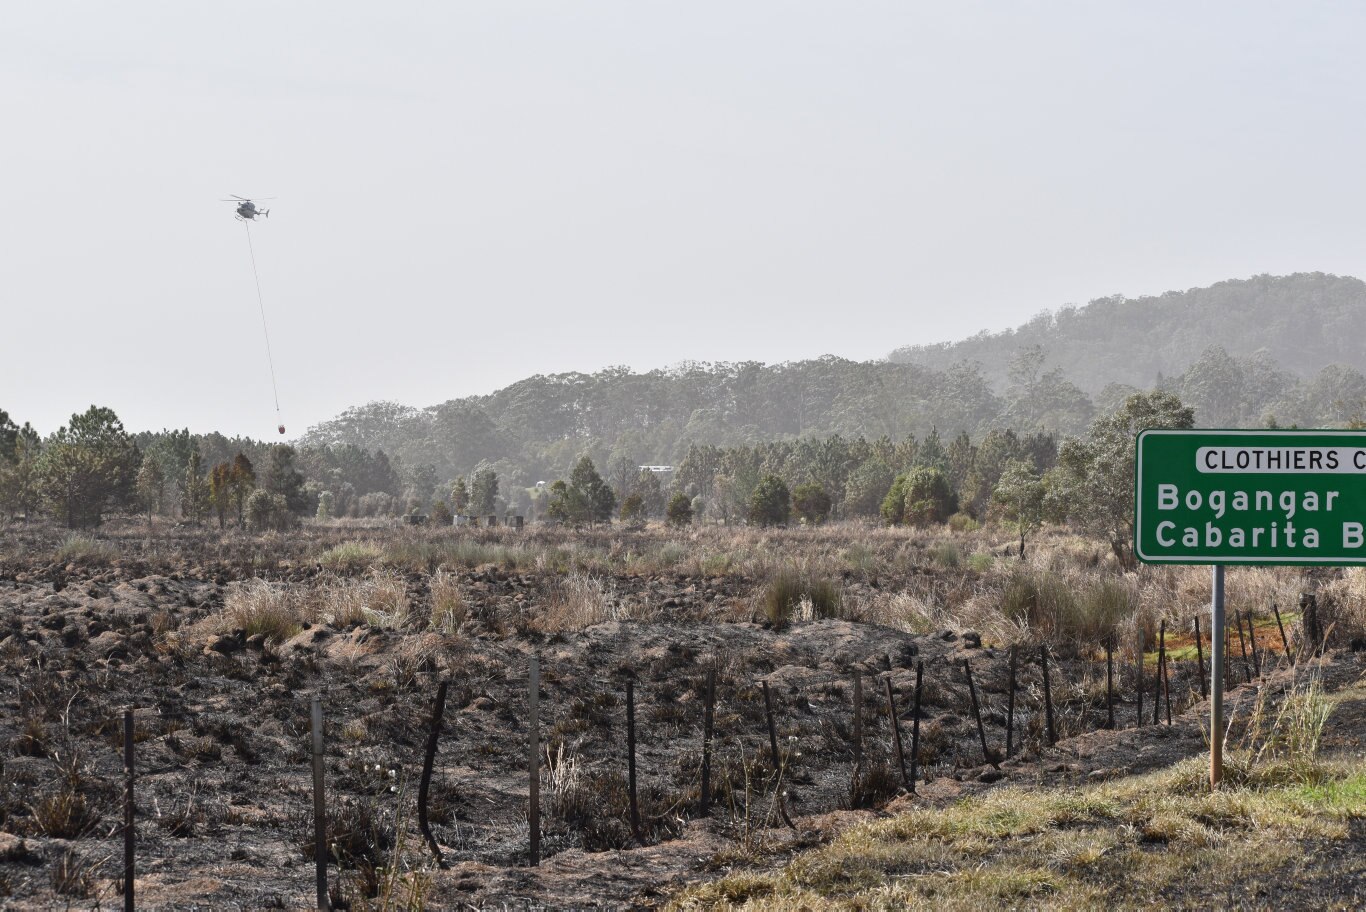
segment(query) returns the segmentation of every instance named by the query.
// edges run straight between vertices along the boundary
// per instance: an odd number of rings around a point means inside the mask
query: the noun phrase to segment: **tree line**
[[[438,480],[492,467],[511,489],[566,477],[585,452],[602,468],[623,457],[640,464],[678,465],[697,447],[735,448],[811,439],[922,440],[934,432],[950,440],[964,433],[976,441],[1008,428],[1025,437],[1044,433],[1058,439],[1085,433],[1097,416],[1110,414],[1134,393],[1154,388],[1181,398],[1214,427],[1331,426],[1366,416],[1366,377],[1354,366],[1332,363],[1304,377],[1282,367],[1266,349],[1238,355],[1206,341],[1178,371],[1153,370],[1141,384],[1112,379],[1088,391],[1059,362],[1057,350],[1045,346],[1050,334],[1032,334],[1046,342],[988,348],[1006,360],[917,363],[857,362],[831,357],[786,364],[691,364],[639,374],[619,367],[593,373],[533,377],[486,396],[454,400],[424,410],[383,402],[358,407],[309,430],[306,445],[381,450],[414,471],[425,465]],[[1099,367],[1131,378],[1134,358],[1097,355]]]
[[[112,409],[93,405],[44,439],[28,422],[19,425],[0,408],[0,515],[11,520],[48,514],[72,528],[95,527],[109,512],[144,513],[151,523],[157,516],[192,522],[216,521],[221,528],[233,524],[261,529],[287,527],[303,516],[392,515],[405,507],[403,470],[382,453],[351,446],[297,448],[216,434],[195,435],[184,429],[130,434]]]
[[[507,486],[490,465],[443,483],[427,463],[412,467],[351,445],[297,448],[176,431],[131,436],[111,409],[93,406],[45,439],[0,409],[0,512],[10,518],[47,513],[75,528],[97,525],[108,512],[144,512],[150,525],[159,516],[265,530],[287,528],[300,518],[421,513],[449,523],[454,515],[515,514],[573,525],[664,519],[677,527],[699,521],[767,525],[822,523],[833,518],[862,518],[897,525],[951,524],[964,529],[989,520],[1008,523],[1017,534],[1022,558],[1031,535],[1046,522],[1065,523],[1105,539],[1123,565],[1132,567],[1133,438],[1143,427],[1193,428],[1195,410],[1172,393],[1160,389],[1129,395],[1116,409],[1095,419],[1085,434],[1068,437],[994,429],[975,439],[962,430],[947,441],[935,428],[922,438],[845,438],[840,435],[724,447],[695,443],[668,477],[623,455],[609,461],[605,477],[589,453],[580,455],[567,477],[533,487]]]

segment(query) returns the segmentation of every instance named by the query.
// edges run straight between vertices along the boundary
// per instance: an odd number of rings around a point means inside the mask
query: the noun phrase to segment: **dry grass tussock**
[[[289,638],[299,631],[303,619],[302,601],[298,590],[257,579],[252,579],[230,589],[226,595],[221,626],[228,630],[241,629],[249,636],[264,634],[268,640],[279,642]]]
[[[872,526],[859,523],[835,523],[813,528],[764,529],[745,527],[696,527],[682,530],[658,527],[625,535],[619,527],[577,531],[531,528],[519,533],[505,528],[466,530],[437,528],[390,530],[390,535],[376,536],[373,529],[363,529],[368,537],[334,542],[314,552],[311,558],[330,571],[353,574],[384,568],[430,573],[442,568],[453,570],[491,564],[510,571],[652,574],[677,572],[700,576],[731,574],[767,578],[797,562],[814,575],[834,576],[846,571],[864,573],[919,564],[958,563],[957,555],[975,555],[993,547],[990,533],[976,532],[928,536],[923,531]]]
[[[549,633],[578,630],[610,620],[642,619],[639,611],[632,612],[621,604],[610,580],[584,573],[575,572],[560,578],[542,604],[536,607],[528,622],[529,628]]]
[[[1345,569],[1339,579],[1334,580],[1322,587],[1319,594],[1321,604],[1325,606],[1327,616],[1324,620],[1334,628],[1330,632],[1330,639],[1340,643],[1348,643],[1366,638],[1366,568],[1355,567]]]
[[[334,576],[375,580],[397,572],[432,574],[431,624],[453,631],[463,618],[463,601],[454,577],[463,570],[494,566],[505,572],[562,577],[543,600],[536,602],[526,624],[542,630],[572,630],[610,619],[649,620],[656,612],[616,593],[613,579],[674,574],[747,580],[755,586],[746,606],[728,602],[732,614],[712,613],[716,620],[738,619],[751,604],[777,624],[834,616],[890,625],[917,633],[976,630],[992,644],[1044,639],[1062,654],[1094,654],[1112,637],[1123,652],[1154,648],[1159,623],[1188,634],[1193,616],[1208,610],[1210,575],[1207,568],[1144,566],[1126,574],[1103,542],[1051,527],[1031,541],[1025,562],[1015,556],[1011,531],[992,525],[966,530],[885,528],[848,521],[808,528],[695,527],[681,530],[656,526],[629,532],[616,527],[575,531],[538,527],[525,530],[420,528],[332,530],[363,536],[351,541],[331,537],[313,557]],[[1227,591],[1229,609],[1266,616],[1272,603],[1292,613],[1309,581],[1297,568],[1239,568],[1228,572]],[[1327,587],[1341,625],[1366,631],[1366,574],[1354,570]],[[332,605],[318,609],[343,621],[392,622],[393,610],[371,604],[382,597],[372,592],[361,597],[338,589]],[[367,617],[362,606],[383,612]]]
[[[1137,577],[1089,573],[1073,566],[1058,570],[1015,564],[994,573],[955,577],[915,577],[900,589],[879,591],[855,601],[849,610],[852,617],[923,635],[941,630],[976,631],[991,645],[1007,645],[1033,638],[1047,639],[1062,653],[1078,653],[1093,649],[1114,633],[1138,622],[1141,587]]]
[[[345,627],[361,623],[380,628],[396,628],[410,624],[411,614],[404,579],[396,574],[380,571],[358,578],[333,576],[323,577],[313,585],[289,585],[254,579],[232,587],[227,594],[220,627],[229,630],[242,629],[250,636],[261,632],[271,641],[282,641],[297,633],[304,623],[324,622],[337,627]]]
[[[118,549],[113,543],[82,534],[72,532],[53,553],[53,561],[59,563],[71,563],[98,566],[107,565],[119,556]]]
[[[901,591],[879,591],[868,597],[853,600],[848,609],[850,616],[864,622],[875,623],[912,633],[925,635],[948,629],[960,634],[970,630],[979,633],[988,645],[1008,645],[1028,638],[1028,629],[1016,620],[1010,618],[1000,610],[999,591],[986,585],[972,587],[959,598],[947,597],[942,588],[933,584],[916,581]]]
[[[782,627],[793,621],[808,621],[824,618],[832,618],[841,616],[842,595],[838,587],[830,581],[792,570],[783,570],[769,580],[760,597],[760,607],[764,614],[775,626]]]
[[[468,608],[456,575],[444,570],[439,570],[430,577],[429,583],[431,599],[430,627],[448,634],[454,634],[468,614]]]
[[[404,579],[395,573],[374,572],[361,579],[333,578],[312,590],[313,608],[316,618],[334,626],[341,627],[362,623],[381,628],[396,628],[404,626],[409,619],[409,606]]]
[[[1279,709],[1271,710],[1233,759],[1223,791],[1208,792],[1206,760],[1198,756],[1156,773],[1083,788],[999,789],[949,806],[915,808],[896,817],[854,827],[826,846],[801,854],[779,871],[737,874],[683,891],[671,904],[671,909],[833,910],[913,908],[979,909],[984,907],[1139,908],[1180,898],[1180,904],[1208,906],[1271,889],[1293,891],[1301,879],[1329,906],[1334,902],[1304,863],[1311,846],[1350,841],[1354,823],[1366,819],[1366,772],[1357,764],[1319,759],[1316,742],[1332,705],[1312,675],[1294,685]],[[1351,851],[1334,855],[1334,879],[1341,884],[1366,875],[1366,859]]]
[[[1270,685],[1259,687],[1239,741],[1225,756],[1225,775],[1234,785],[1275,783],[1317,786],[1332,778],[1332,770],[1321,762],[1319,754],[1324,728],[1342,694],[1331,696],[1324,692],[1317,662],[1293,667],[1289,683],[1276,695]],[[1239,721],[1232,717],[1229,724]]]
[[[1144,607],[1155,615],[1188,628],[1192,617],[1201,612],[1207,613],[1211,598],[1212,572],[1208,566],[1149,566],[1140,571]],[[1225,596],[1227,609],[1260,614],[1270,612],[1273,603],[1279,606],[1282,613],[1297,606],[1301,592],[1307,588],[1305,577],[1300,569],[1292,567],[1230,567],[1225,576]]]

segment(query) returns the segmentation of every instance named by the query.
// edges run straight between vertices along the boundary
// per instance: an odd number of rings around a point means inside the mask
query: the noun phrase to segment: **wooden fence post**
[[[1273,609],[1282,641],[1284,654],[1293,666],[1295,661],[1282,621],[1277,605],[1273,601]]]
[[[1140,632],[1136,648],[1137,656],[1136,670],[1137,674],[1136,695],[1137,717],[1136,727],[1141,728],[1143,724],[1143,693],[1144,683],[1143,679],[1144,663],[1144,636]]]
[[[315,863],[317,909],[327,911],[330,907],[326,867],[328,855],[324,777],[323,726],[321,694],[315,691],[311,703],[312,765],[313,778]]]
[[[1161,660],[1160,669],[1162,677],[1164,701],[1165,701],[1167,724],[1172,725],[1171,699],[1170,694],[1169,667],[1169,662],[1164,650]]]
[[[446,868],[440,848],[431,831],[428,805],[429,801],[430,785],[447,696],[448,682],[443,680],[438,687],[426,746],[418,795],[418,817],[419,829],[431,850],[439,867]]]
[[[1246,683],[1250,683],[1252,679],[1252,669],[1243,632],[1243,619],[1241,613],[1236,610],[1233,613],[1245,674]]]
[[[1233,682],[1233,650],[1228,648],[1233,645],[1233,635],[1229,631],[1227,622],[1224,625],[1224,688],[1227,692]]]
[[[889,671],[886,681],[886,695],[888,712],[894,736],[894,744],[902,780],[908,790],[912,788],[912,784],[909,779],[905,763],[904,753],[894,697],[891,672]]]
[[[768,682],[764,679],[761,683],[765,707],[765,712],[772,759],[776,775],[775,786],[777,793],[779,812],[785,824],[790,828],[796,828],[785,809],[785,798],[782,792],[782,782],[783,764],[780,760],[776,735],[776,728]]]
[[[859,776],[861,772],[863,756],[863,738],[862,711],[863,699],[861,673],[855,669],[853,680],[853,717],[852,721],[855,759],[855,777]]]
[[[1113,729],[1115,725],[1114,712],[1113,662],[1113,632],[1106,639],[1107,691],[1107,729]]]
[[[1008,662],[1008,701],[1006,719],[1006,758],[1010,757],[1013,751],[1013,738],[1016,680],[1017,646],[1011,645]]]
[[[628,775],[630,814],[633,834],[637,842],[643,845],[638,805],[636,761],[636,739],[634,694],[633,681],[627,680],[626,685],[628,757]]]
[[[1046,717],[1046,728],[1048,745],[1051,746],[1056,743],[1053,709],[1051,698],[1051,687],[1048,666],[1048,649],[1046,643],[1042,643],[1040,648]]]
[[[1205,676],[1205,667],[1203,661],[1203,655],[1202,638],[1198,614],[1194,619],[1195,640],[1196,642],[1199,677],[1202,699],[1207,698],[1208,694],[1207,686]]]
[[[970,694],[971,704],[977,726],[984,762],[990,764],[994,767],[998,765],[991,757],[988,749],[979,704],[970,670],[969,660],[965,657],[963,663]]]
[[[124,769],[125,776],[123,836],[124,842],[123,876],[124,880],[124,912],[133,912],[135,895],[135,841],[134,812],[135,742],[134,715],[132,707],[124,712],[123,727]]]
[[[916,783],[919,777],[919,769],[918,765],[923,671],[923,660],[918,659],[916,669],[916,681],[913,699],[912,738],[910,788],[912,794],[916,794]]]
[[[1155,679],[1153,718],[1153,725],[1159,724],[1161,719],[1160,715],[1162,703],[1163,683],[1163,665],[1165,658],[1165,618],[1160,623],[1158,658]]]
[[[529,731],[529,748],[528,765],[529,787],[529,806],[528,817],[530,841],[530,866],[538,866],[540,861],[540,811],[539,788],[540,751],[539,734],[539,657],[533,653],[529,661],[528,719]]]
[[[707,673],[704,703],[703,749],[701,773],[701,813],[705,815],[709,814],[711,803],[710,777],[713,742],[713,732],[716,673],[715,668],[710,668]]]

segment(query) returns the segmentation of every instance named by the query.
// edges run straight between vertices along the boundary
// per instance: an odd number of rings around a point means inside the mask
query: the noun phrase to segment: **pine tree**
[[[628,523],[634,523],[644,518],[645,512],[644,501],[639,493],[631,493],[622,502],[619,514],[621,520]]]
[[[763,477],[755,488],[750,500],[748,515],[750,522],[764,526],[785,525],[790,518],[791,506],[790,492],[786,484],[776,475],[770,474]]]
[[[642,506],[642,515],[654,517],[661,515],[665,508],[665,501],[663,489],[657,474],[648,469],[638,471],[631,493],[640,498]]]
[[[208,496],[218,520],[220,530],[225,528],[227,514],[232,505],[234,475],[233,464],[224,462],[214,466],[209,475]]]
[[[41,497],[38,463],[41,450],[41,442],[38,433],[26,422],[16,433],[13,445],[12,459],[0,458],[0,511],[10,517],[22,514],[27,522],[39,504]]]
[[[588,523],[609,522],[616,505],[616,497],[612,490],[599,475],[590,457],[584,456],[579,459],[571,473],[569,488],[577,492],[582,506],[583,514],[579,519]]]
[[[36,467],[42,492],[53,508],[71,528],[98,525],[105,510],[126,505],[132,500],[141,459],[137,446],[113,411],[107,408],[92,406],[85,413],[73,415],[70,424],[59,429],[44,449]]]
[[[245,527],[245,506],[251,494],[256,489],[256,481],[254,468],[250,460],[243,453],[238,452],[233,460],[232,483],[232,500],[237,512],[239,527]]]
[[[182,499],[182,515],[193,522],[198,523],[209,501],[209,488],[202,473],[202,460],[199,452],[196,448],[191,454],[186,469]]]
[[[269,464],[263,488],[270,493],[283,497],[287,510],[296,516],[308,513],[313,505],[306,489],[303,476],[295,467],[295,450],[289,445],[278,445],[271,448]]]
[[[666,508],[666,518],[670,525],[677,527],[687,526],[692,523],[694,514],[692,502],[684,492],[678,491],[673,494]]]
[[[549,501],[546,515],[552,520],[563,523],[578,523],[577,517],[585,511],[576,499],[576,492],[572,492],[566,482],[562,480],[557,480],[549,486]]]
[[[938,469],[930,467],[919,467],[908,473],[904,487],[905,495],[904,522],[911,525],[925,525],[943,523],[957,510],[958,500],[946,474]]]
[[[808,524],[817,524],[828,518],[832,507],[831,497],[822,486],[814,482],[809,482],[797,487],[792,493],[792,506],[798,517]]]
[[[19,429],[5,410],[0,409],[0,462],[14,462],[16,458],[16,449],[18,441]]]
[[[164,498],[165,479],[160,462],[155,456],[149,454],[144,457],[137,477],[136,486],[138,498],[147,512],[149,530],[153,527],[153,512],[161,512]]]

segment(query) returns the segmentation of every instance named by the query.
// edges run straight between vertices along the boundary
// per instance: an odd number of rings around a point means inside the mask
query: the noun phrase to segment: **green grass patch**
[[[1269,653],[1280,656],[1283,652],[1283,646],[1276,620],[1272,618],[1255,618],[1253,623],[1259,655]],[[1201,657],[1194,640],[1193,630],[1176,633],[1169,627],[1167,642],[1167,654],[1170,661],[1185,661],[1194,662]],[[1300,616],[1298,612],[1282,611],[1281,616],[1288,637],[1294,637],[1292,625],[1299,622]],[[1207,665],[1211,656],[1208,625],[1203,623],[1201,628],[1203,659]],[[1230,628],[1232,635],[1231,645],[1232,649],[1231,657],[1241,662],[1241,655],[1236,632]],[[1159,650],[1154,648],[1145,654],[1145,664],[1156,665]]]
[[[927,556],[931,563],[945,569],[956,569],[960,563],[960,551],[953,542],[939,541],[929,546]]]
[[[989,571],[994,564],[994,558],[990,553],[982,552],[978,552],[973,554],[969,557],[967,562],[969,567],[973,570],[980,573]]]
[[[1310,786],[1303,786],[1290,790],[1292,794],[1312,807],[1354,818],[1366,817],[1366,771],[1359,771],[1347,777]]]
[[[1063,908],[1134,908],[1170,904],[1174,894],[1197,906],[1217,905],[1219,896],[1248,895],[1296,874],[1309,844],[1351,840],[1347,821],[1366,815],[1366,771],[1323,763],[1319,785],[1277,784],[1274,772],[1211,795],[1204,783],[1206,760],[1194,757],[1161,772],[1083,788],[1004,788],[941,807],[918,807],[891,819],[858,825],[825,846],[802,853],[777,871],[741,873],[682,891],[669,907],[678,910],[733,908],[787,910],[926,908],[973,909],[1012,906]],[[1340,872],[1347,882],[1366,871],[1366,859],[1352,855]]]
[[[376,543],[365,541],[346,541],[318,553],[316,560],[325,569],[340,573],[356,573],[368,570],[381,560],[382,554],[380,547]]]
[[[68,536],[52,555],[55,562],[62,563],[72,563],[92,565],[105,565],[118,558],[118,550],[112,543],[85,535],[73,533]]]

